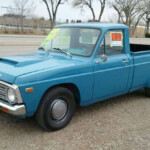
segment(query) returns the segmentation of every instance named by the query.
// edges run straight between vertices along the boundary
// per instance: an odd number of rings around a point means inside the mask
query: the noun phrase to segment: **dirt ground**
[[[139,91],[125,95],[92,105],[88,107],[81,107],[77,106],[76,113],[71,122],[67,127],[59,131],[55,132],[46,132],[39,128],[34,119],[34,118],[23,119],[19,119],[1,112],[0,113],[0,149],[15,150],[49,150],[53,149],[60,150],[89,150],[93,149],[102,150],[150,150],[150,98],[145,97],[143,89]]]

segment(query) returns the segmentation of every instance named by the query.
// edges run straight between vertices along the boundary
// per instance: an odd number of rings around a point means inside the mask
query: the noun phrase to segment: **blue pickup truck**
[[[66,126],[70,122],[75,111],[75,107],[77,103],[81,106],[85,106],[117,96],[135,91],[142,88],[145,88],[145,92],[147,96],[150,96],[150,45],[130,44],[129,41],[129,31],[128,26],[117,24],[88,23],[90,24],[73,24],[61,25],[54,28],[43,42],[39,48],[38,51],[30,54],[0,58],[0,110],[7,113],[23,118],[35,116],[38,123],[41,127],[47,130],[58,130]]]

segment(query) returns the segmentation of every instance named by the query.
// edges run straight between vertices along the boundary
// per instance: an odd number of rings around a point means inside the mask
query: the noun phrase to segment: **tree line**
[[[112,8],[117,12],[118,16],[118,23],[122,23],[128,25],[131,30],[131,27],[134,31],[136,29],[140,22],[145,22],[147,25],[147,33],[149,30],[149,26],[150,18],[147,18],[148,9],[149,11],[150,9],[150,0],[75,0],[72,2],[72,6],[75,7],[76,7],[82,10],[86,8],[87,10],[88,8],[92,15],[91,21],[96,22],[101,22],[102,17],[104,13],[104,11],[107,5],[110,8]],[[51,27],[53,27],[56,21],[56,17],[58,9],[62,3],[63,4],[68,1],[66,0],[44,0],[42,1],[46,4],[48,12],[49,12],[49,18],[51,22],[52,22]],[[93,3],[96,2],[99,4],[99,11],[95,11],[94,8]],[[95,17],[98,16],[98,18]]]

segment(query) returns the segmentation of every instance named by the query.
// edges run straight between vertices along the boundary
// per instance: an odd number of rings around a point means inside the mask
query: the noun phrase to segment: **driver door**
[[[95,80],[94,87],[94,93],[93,95],[94,99],[106,99],[106,98],[118,95],[127,91],[127,87],[129,75],[129,60],[127,56],[124,51],[123,32],[122,30],[111,30],[113,31],[108,31],[100,47],[97,57],[94,61],[94,76]],[[119,37],[116,36],[118,35]],[[112,37],[115,36],[117,37]]]

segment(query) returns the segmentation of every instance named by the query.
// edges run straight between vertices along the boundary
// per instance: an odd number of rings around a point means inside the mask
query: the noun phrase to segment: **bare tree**
[[[56,18],[58,10],[58,9],[62,3],[63,4],[68,0],[43,0],[43,1],[45,4],[47,8],[49,16],[49,19],[51,23],[51,29],[52,29],[56,22]]]
[[[93,17],[93,21],[101,21],[102,15],[103,15],[106,4],[106,0],[79,0],[74,0],[73,5],[75,7],[80,7],[82,10],[84,7],[88,7],[91,12]],[[96,12],[94,11],[93,4],[94,1],[96,2],[96,1],[100,3],[100,9],[98,19],[96,19]]]
[[[21,28],[22,33],[24,30],[24,21],[25,17],[26,17],[32,14],[34,10],[34,7],[33,2],[32,2],[29,0],[13,0],[14,8],[10,7],[10,13],[14,15],[16,19],[17,25],[17,29],[20,24]]]
[[[118,22],[121,23],[128,25],[129,27],[135,30],[140,21],[144,16],[146,13],[145,4],[144,0],[114,0],[110,2],[109,1],[110,6],[114,8],[118,14]]]

